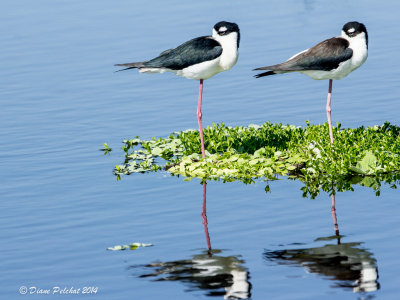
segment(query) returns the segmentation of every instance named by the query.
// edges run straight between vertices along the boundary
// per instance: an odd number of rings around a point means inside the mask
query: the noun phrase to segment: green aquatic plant
[[[104,152],[104,155],[110,154],[110,153],[112,150],[113,149],[109,147],[107,143],[104,143],[102,148],[99,149],[99,150]]]
[[[335,186],[337,191],[350,190],[355,183],[371,187],[379,193],[382,180],[395,188],[400,176],[400,127],[386,123],[381,126],[363,127],[352,129],[342,129],[340,123],[334,128],[335,144],[330,143],[327,124],[319,125],[311,125],[307,121],[305,127],[298,127],[291,125],[273,124],[268,122],[260,125],[230,127],[223,124],[215,124],[204,129],[206,158],[202,158],[199,132],[195,129],[172,133],[166,138],[153,138],[149,140],[133,139],[125,140],[122,149],[125,155],[124,163],[116,166],[114,172],[119,180],[122,175],[163,170],[178,176],[184,176],[186,181],[196,177],[205,180],[221,180],[225,182],[239,180],[245,183],[252,183],[256,180],[277,180],[281,175],[304,182],[303,195],[314,197],[322,190],[332,193]]]

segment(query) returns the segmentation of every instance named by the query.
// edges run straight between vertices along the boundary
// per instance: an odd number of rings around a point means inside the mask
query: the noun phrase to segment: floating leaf
[[[154,246],[151,244],[139,243],[135,242],[127,245],[117,245],[112,247],[108,247],[107,250],[118,251],[130,249],[128,250],[135,250],[140,247],[147,247]]]
[[[98,150],[105,152],[104,153],[104,155],[109,154],[110,154],[110,153],[112,150],[113,149],[109,147],[107,143],[104,143],[103,146],[104,147]]]

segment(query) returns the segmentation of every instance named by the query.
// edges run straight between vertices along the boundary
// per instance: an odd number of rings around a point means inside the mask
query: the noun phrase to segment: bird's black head
[[[362,33],[366,34],[365,35],[367,46],[368,44],[368,35],[367,30],[364,24],[360,23],[356,21],[352,21],[345,24],[342,29],[345,34],[349,37],[351,38],[356,36]]]
[[[238,25],[235,23],[228,22],[224,21],[221,21],[214,25],[214,29],[216,33],[220,36],[223,36],[228,35],[231,33],[237,33],[237,47],[239,47],[240,37],[240,31]]]

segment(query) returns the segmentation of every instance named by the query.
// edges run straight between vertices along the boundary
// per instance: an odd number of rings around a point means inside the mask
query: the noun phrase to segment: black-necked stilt
[[[328,39],[316,45],[293,56],[286,61],[276,65],[268,66],[255,69],[256,70],[270,70],[256,75],[257,78],[270,75],[292,72],[300,72],[316,80],[329,79],[329,86],[326,109],[329,126],[329,130],[331,143],[333,143],[333,137],[331,119],[331,104],[332,80],[343,78],[363,64],[367,58],[368,54],[368,36],[366,28],[363,24],[354,21],[347,23],[343,26],[341,36]]]
[[[238,59],[238,51],[240,39],[240,32],[237,24],[229,22],[221,21],[216,24],[213,29],[212,36],[202,36],[188,41],[175,48],[164,51],[157,57],[147,61],[141,62],[118,64],[115,66],[127,67],[121,71],[136,68],[143,73],[158,73],[171,72],[189,79],[195,79],[200,80],[199,97],[197,111],[197,116],[200,134],[202,151],[202,156],[205,157],[205,153],[203,133],[201,119],[202,119],[201,106],[202,98],[203,80],[207,79],[221,72],[231,69],[236,63]]]

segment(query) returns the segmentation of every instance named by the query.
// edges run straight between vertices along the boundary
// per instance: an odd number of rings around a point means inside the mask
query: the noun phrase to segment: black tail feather
[[[140,68],[144,66],[144,62],[135,62],[137,63],[133,63],[117,64],[113,65],[116,66],[126,67],[126,68],[116,71],[117,72],[123,71],[131,69]]]
[[[278,74],[273,71],[268,71],[266,72],[261,73],[253,76],[256,78],[258,78],[266,76]]]
[[[125,68],[120,70],[114,71],[117,72],[124,71],[127,70],[136,68],[134,67],[127,67],[129,68]],[[117,66],[116,64],[115,66]]]

